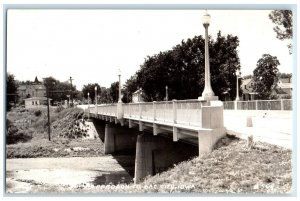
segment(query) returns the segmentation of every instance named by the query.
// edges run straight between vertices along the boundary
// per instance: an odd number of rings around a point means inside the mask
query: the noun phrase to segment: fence
[[[224,108],[224,109],[229,110],[233,110],[236,108],[239,110],[292,110],[292,100],[290,99],[282,99],[278,100],[264,100],[244,101],[227,101],[223,102]]]

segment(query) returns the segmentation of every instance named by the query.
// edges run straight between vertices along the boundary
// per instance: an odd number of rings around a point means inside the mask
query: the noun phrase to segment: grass
[[[247,141],[227,137],[220,140],[214,151],[181,163],[158,175],[146,178],[143,182],[138,185],[130,184],[124,187],[124,185],[114,186],[90,186],[84,185],[75,187],[46,185],[35,185],[30,192],[34,193],[39,192],[54,193],[203,193],[217,193],[266,194],[285,194],[291,192],[292,182],[291,151],[277,146],[258,142],[250,149],[246,148]]]
[[[23,109],[19,110],[13,110],[7,113],[7,118],[11,123],[18,130],[16,135],[12,135],[13,139],[12,142],[6,145],[6,158],[25,158],[48,157],[57,157],[90,156],[102,156],[104,152],[104,145],[100,139],[86,139],[78,138],[74,135],[69,135],[69,131],[74,129],[76,121],[83,117],[83,110],[76,108],[70,108],[59,111],[52,109],[50,114],[51,124],[51,141],[48,140],[47,125],[47,109],[33,110],[27,110]],[[89,148],[86,150],[76,151],[75,147]],[[18,135],[21,131],[22,136]]]

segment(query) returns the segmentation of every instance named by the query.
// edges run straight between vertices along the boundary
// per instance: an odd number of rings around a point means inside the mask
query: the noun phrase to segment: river
[[[83,157],[61,158],[38,158],[16,159],[6,159],[6,192],[11,193],[28,193],[32,187],[33,189],[35,184],[48,185],[60,185],[74,187],[82,185],[97,185],[108,184],[129,183],[133,182],[134,157],[131,155],[124,155],[114,156],[108,155],[110,156],[92,157]]]

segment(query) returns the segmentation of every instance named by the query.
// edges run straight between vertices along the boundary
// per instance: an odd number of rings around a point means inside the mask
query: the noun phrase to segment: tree
[[[71,88],[71,84],[68,82],[61,82],[58,80],[50,76],[44,79],[44,84],[47,89],[48,87],[49,93],[49,98],[50,98],[54,101],[62,101],[68,99],[68,97],[67,96],[72,94],[74,99],[75,97],[76,99],[78,92],[75,86],[72,86],[72,90]]]
[[[97,96],[99,95],[100,97],[101,93],[101,89],[100,85],[96,83],[92,84],[89,83],[89,84],[83,86],[82,93],[83,93],[83,97],[87,99],[88,98],[88,94],[89,92],[90,103],[96,102],[95,101],[95,88],[97,85]]]
[[[118,102],[119,86],[119,82],[115,82],[113,83],[112,83],[109,89],[109,94],[111,98],[112,102]]]
[[[280,40],[291,40],[293,35],[293,30],[292,15],[292,11],[290,10],[273,10],[269,15],[269,17],[276,26],[273,29],[277,35],[276,37]],[[290,55],[292,52],[292,47],[291,42],[288,46]]]
[[[203,91],[204,87],[204,45],[205,39],[201,36],[195,36],[194,38],[180,41],[182,42],[171,49],[151,56],[147,56],[144,62],[134,76],[127,80],[125,86],[125,91],[131,94],[139,88],[143,89],[143,96],[146,101],[160,101],[165,99],[166,93],[165,87],[168,86],[168,94],[169,100],[174,99],[194,99],[199,97]],[[219,31],[216,41],[209,40],[210,63],[212,87],[216,95],[223,99],[224,99],[224,92],[228,92],[233,99],[236,94],[236,77],[235,73],[237,69],[240,69],[240,63],[236,48],[239,46],[239,41],[237,37],[232,35],[222,36]],[[132,97],[128,95],[129,99]]]
[[[253,88],[256,93],[257,91],[257,98],[260,99],[270,99],[271,97],[271,91],[275,86],[276,83],[278,79],[277,78],[278,70],[277,66],[280,65],[280,64],[276,56],[272,56],[268,54],[264,54],[261,56],[263,57],[258,60],[257,65],[253,72],[254,85]]]
[[[6,87],[7,91],[6,90],[7,95],[7,99],[6,104],[7,110],[10,110],[11,108],[11,103],[15,103],[14,104],[17,102],[18,94],[17,95],[18,88],[18,84],[15,79],[15,76],[13,74],[7,73],[6,83]]]

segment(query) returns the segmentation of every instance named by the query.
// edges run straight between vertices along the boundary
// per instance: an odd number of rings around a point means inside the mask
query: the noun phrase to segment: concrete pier
[[[188,147],[182,142],[175,142],[174,143],[172,139],[168,139],[162,136],[154,136],[147,133],[140,134],[137,139],[136,149],[135,170],[135,177],[134,181],[136,184],[141,182],[146,176],[150,175],[154,175],[161,172],[166,170],[171,167],[175,164],[182,161],[187,160],[192,157],[198,155],[198,147],[191,145]]]
[[[111,124],[106,124],[105,127],[105,137],[104,142],[105,146],[104,151],[105,154],[111,154],[118,151],[122,151],[135,149],[137,136],[140,132],[133,129],[126,128],[119,125]]]

